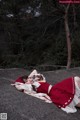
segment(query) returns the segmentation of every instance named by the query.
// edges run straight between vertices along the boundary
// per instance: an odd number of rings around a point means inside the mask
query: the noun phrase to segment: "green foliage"
[[[75,32],[74,30],[74,33],[72,35],[73,40],[72,41],[72,64],[75,68],[75,66],[79,66],[80,64],[80,54],[79,56],[80,52],[80,39],[79,41],[80,37],[80,32],[79,27],[78,30],[77,28]]]
[[[63,11],[61,6],[57,6],[57,2],[56,2],[52,0],[2,0],[4,1],[0,3],[0,36],[1,43],[0,52],[0,61],[1,67],[17,67],[34,66],[44,64],[49,64],[66,66],[67,62],[67,45],[64,28],[64,18],[63,20],[64,11]],[[80,11],[79,7],[75,10],[79,12],[78,13],[77,18],[78,28],[74,29],[73,22],[73,18],[72,14],[73,13],[69,14],[69,22],[71,35],[72,51],[72,66],[79,66],[80,62],[79,63],[80,59],[79,53],[80,49],[80,30],[79,25],[80,27],[79,19],[80,21],[80,17],[79,15]],[[40,1],[41,2],[41,6],[40,10],[42,13],[42,15],[38,17],[34,17],[34,11],[39,5]],[[24,10],[29,7],[30,5],[32,8],[32,12],[29,14],[24,11]],[[10,13],[14,15],[14,17],[8,17],[5,15],[10,14]]]

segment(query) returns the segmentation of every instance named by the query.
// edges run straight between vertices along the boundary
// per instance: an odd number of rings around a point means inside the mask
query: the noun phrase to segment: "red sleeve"
[[[25,83],[22,78],[23,77],[19,77],[19,78],[14,81],[16,82]]]

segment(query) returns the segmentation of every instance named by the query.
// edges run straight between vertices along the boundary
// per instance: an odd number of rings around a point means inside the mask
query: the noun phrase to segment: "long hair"
[[[27,81],[28,76],[26,75],[22,76],[21,75],[21,79],[25,82]]]

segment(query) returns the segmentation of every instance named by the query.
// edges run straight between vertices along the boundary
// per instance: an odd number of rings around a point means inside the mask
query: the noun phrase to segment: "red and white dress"
[[[54,104],[58,107],[62,109],[64,111],[68,113],[73,113],[77,111],[78,110],[74,107],[80,102],[79,96],[80,98],[80,89],[78,85],[78,80],[80,83],[80,78],[76,80],[76,79],[73,78],[75,77],[72,77],[68,78],[58,83],[51,87],[50,91],[48,93],[48,91],[50,84],[46,82],[37,84],[35,82],[34,84],[36,87],[36,91],[39,93],[44,93],[48,94],[48,95],[51,99]]]

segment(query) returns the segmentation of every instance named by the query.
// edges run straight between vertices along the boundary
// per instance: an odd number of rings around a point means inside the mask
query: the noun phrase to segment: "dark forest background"
[[[12,67],[24,67],[45,65],[56,66],[62,66],[66,67],[67,63],[68,52],[67,51],[67,43],[65,30],[64,23],[64,17],[65,13],[64,11],[64,7],[67,7],[67,3],[66,5],[62,4],[60,4],[58,0],[0,0],[0,66],[1,68]],[[80,5],[78,4],[72,4],[69,6],[68,15],[68,23],[70,32],[71,52],[71,63],[70,67],[78,67],[80,64]]]

